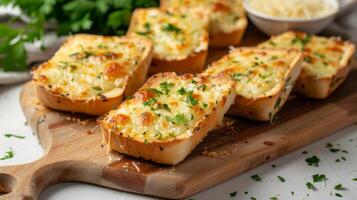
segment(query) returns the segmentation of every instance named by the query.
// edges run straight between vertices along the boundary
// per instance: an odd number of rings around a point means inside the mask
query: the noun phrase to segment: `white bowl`
[[[280,34],[289,30],[294,30],[303,31],[308,33],[313,34],[317,33],[324,29],[326,26],[332,22],[339,9],[339,5],[337,0],[324,0],[329,3],[334,6],[334,10],[329,14],[325,16],[309,19],[305,19],[289,18],[269,16],[257,11],[250,7],[248,0],[244,0],[243,5],[248,14],[249,19],[262,31],[268,35],[275,35]]]

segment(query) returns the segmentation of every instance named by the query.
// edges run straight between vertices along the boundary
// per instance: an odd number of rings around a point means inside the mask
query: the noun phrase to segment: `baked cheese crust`
[[[332,37],[329,38],[325,37],[309,35],[302,32],[296,32],[290,31],[277,36],[274,36],[269,40],[257,46],[261,48],[278,49],[293,49],[301,51],[304,57],[302,65],[303,67],[302,71],[296,83],[294,90],[300,94],[311,98],[322,99],[326,98],[337,88],[341,85],[348,75],[351,68],[350,62],[351,62],[355,49],[355,45],[349,42],[341,40],[340,38]]]
[[[151,77],[142,88],[137,91],[132,97],[124,102],[115,109],[98,119],[105,141],[108,145],[108,150],[112,149],[122,153],[164,164],[176,164],[182,161],[195,147],[199,143],[205,138],[208,132],[220,125],[223,120],[224,115],[232,104],[236,96],[234,89],[235,82],[228,76],[208,77],[200,75],[185,74],[181,76],[176,75],[176,73],[169,72],[167,73],[159,73]]]
[[[302,56],[298,51],[272,50],[267,50],[256,48],[238,48],[232,50],[230,53],[212,64],[203,74],[214,76],[221,74],[226,74],[236,81],[235,89],[237,93],[234,105],[230,109],[229,114],[236,115],[252,119],[264,121],[271,121],[286,101],[301,70],[300,60]]]
[[[222,73],[228,73],[237,82],[236,89],[237,94],[246,97],[244,98],[254,99],[274,94],[278,90],[283,87],[285,83],[286,75],[289,71],[290,64],[294,62],[299,54],[298,52],[274,51],[260,51],[255,49],[243,48],[231,51],[228,55],[213,63],[205,72],[206,74],[215,75]]]
[[[338,70],[342,67],[341,62],[347,50],[351,47],[351,43],[343,41],[339,38],[335,37],[330,38],[318,36],[312,36],[302,32],[294,32],[290,31],[277,36],[273,36],[272,38],[257,46],[262,48],[285,49],[293,49],[303,51],[304,58],[303,61],[303,71],[308,75],[314,76],[316,78],[323,78],[330,77],[336,74]]]
[[[67,40],[49,61],[46,62],[33,71],[33,79],[35,83],[44,87],[53,93],[62,95],[73,100],[91,100],[115,97],[124,91],[129,77],[138,66],[144,56],[143,52],[147,52],[148,48],[147,41],[143,42],[143,39],[136,38],[131,39],[116,37],[109,37],[93,35],[77,34],[79,35],[70,36]]]
[[[207,51],[208,47],[208,16],[206,11],[196,9],[184,11],[179,9],[171,11],[166,11],[156,8],[150,8],[148,9],[137,9],[134,11],[128,32],[129,35],[143,36],[151,40],[154,45],[154,59],[159,60],[172,61],[183,60],[202,52]]]
[[[41,103],[46,106],[57,110],[82,113],[98,116],[107,112],[120,103],[125,96],[131,95],[145,82],[149,66],[153,56],[153,50],[151,41],[140,37],[111,37],[82,34],[70,36],[53,57],[33,71],[33,83],[35,87],[37,96]]]
[[[117,108],[111,111],[100,120],[100,124],[111,134],[121,135],[143,143],[164,143],[170,141],[184,139],[190,137],[195,129],[201,121],[217,107],[218,102],[222,102],[231,92],[234,82],[220,78],[208,78],[204,76],[196,76],[189,74],[178,76],[174,73],[156,74],[153,78],[149,79],[145,85],[133,95],[133,97],[125,101]]]
[[[225,33],[230,33],[236,30],[237,28],[242,26],[242,23],[246,23],[246,19],[245,12],[241,0],[162,0],[161,2],[164,8],[183,8],[181,7],[190,8],[199,8],[207,10],[208,9],[210,13],[210,34]]]

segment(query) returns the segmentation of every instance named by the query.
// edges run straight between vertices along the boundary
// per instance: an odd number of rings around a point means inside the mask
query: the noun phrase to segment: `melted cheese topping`
[[[145,86],[135,93],[132,98],[123,102],[117,109],[113,110],[101,120],[105,124],[110,134],[118,134],[138,140],[146,143],[150,143],[154,141],[165,141],[169,140],[189,137],[201,121],[216,108],[218,103],[225,102],[224,98],[229,94],[234,83],[228,79],[210,78],[186,74],[182,76],[177,76],[172,73],[166,76],[160,73],[161,77],[148,80],[150,86]]]
[[[222,73],[229,74],[233,79],[237,81],[236,90],[238,94],[246,98],[258,98],[264,96],[272,95],[275,91],[283,86],[289,77],[285,77],[292,62],[298,57],[298,53],[294,52],[280,51],[266,51],[250,49],[238,49],[232,51],[226,56],[212,64],[204,73],[211,75],[216,75]]]
[[[149,38],[154,43],[154,58],[162,60],[180,60],[185,59],[191,55],[208,49],[208,34],[207,30],[208,26],[208,17],[206,12],[195,10],[181,12],[178,10],[170,12],[151,8],[153,9],[141,9],[134,12],[133,19],[136,22],[131,24],[130,28],[130,32]]]
[[[51,91],[68,97],[72,99],[82,99],[89,100],[99,98],[115,97],[125,89],[126,83],[128,78],[143,58],[143,54],[146,48],[145,44],[139,40],[133,40],[116,37],[109,37],[89,35],[77,35],[69,38],[66,42],[49,61],[41,65],[33,74],[33,78],[36,82],[41,84]]]
[[[308,75],[318,78],[329,77],[333,76],[341,66],[340,63],[341,60],[348,47],[348,43],[343,41],[338,38],[328,38],[316,36],[310,36],[304,33],[298,32],[289,32],[273,37],[269,40],[259,45],[259,47],[265,48],[288,49],[293,49],[302,51],[304,56],[303,65],[303,72]]]
[[[200,8],[205,10],[209,10],[210,14],[210,33],[214,34],[223,32],[228,33],[235,31],[237,26],[241,23],[239,19],[245,18],[245,12],[243,8],[241,0],[166,0],[169,8],[174,8],[178,7],[193,8]]]

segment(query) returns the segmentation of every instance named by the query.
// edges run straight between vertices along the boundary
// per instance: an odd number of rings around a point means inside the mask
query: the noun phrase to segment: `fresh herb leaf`
[[[14,134],[9,133],[5,133],[4,136],[8,138],[13,137],[20,139],[24,139],[25,137],[26,136],[22,136]]]
[[[252,179],[256,181],[262,181],[262,179],[259,175],[255,174],[256,175],[252,175],[251,178]]]
[[[165,81],[165,82],[160,83],[160,88],[164,93],[166,96],[170,91],[173,86],[174,88],[174,83],[169,83]]]
[[[182,30],[176,26],[170,23],[167,23],[163,25],[162,28],[163,31],[172,32],[173,32],[177,34],[182,32]]]
[[[0,157],[0,160],[5,160],[13,158],[15,155],[15,154],[12,149],[11,147],[8,151],[6,151],[4,156]]]
[[[139,35],[146,35],[150,33],[151,31],[151,27],[150,23],[146,22],[144,25],[144,27],[145,31],[137,31],[136,33]]]
[[[242,79],[243,75],[244,76],[246,75],[239,73],[234,73],[232,76],[233,79],[238,81]]]
[[[143,105],[145,106],[149,106],[153,105],[156,101],[156,99],[154,98],[150,98],[150,99],[144,102]]]
[[[193,91],[189,91],[187,94],[186,102],[192,104],[190,105],[194,106],[198,104],[198,100],[193,97]]]
[[[346,190],[345,186],[344,188],[342,184],[337,184],[339,185],[335,185],[334,189],[337,190]]]
[[[313,176],[313,182],[325,182],[327,180],[326,175],[322,174],[316,174],[314,175]]]
[[[270,197],[270,200],[279,200],[279,198],[275,196],[276,197]]]
[[[335,193],[335,196],[343,198],[342,197],[344,196],[338,193]]]
[[[155,94],[157,96],[164,95],[162,94],[164,93],[159,90],[155,88],[149,88],[149,90]]]
[[[235,192],[231,192],[230,195],[231,198],[235,197],[237,195],[237,191],[233,191]]]
[[[330,148],[330,150],[329,148],[330,152],[335,153],[340,151],[340,149],[334,148]]]
[[[312,190],[316,190],[316,188],[311,182],[307,182],[306,185],[308,189]]]
[[[319,162],[320,160],[317,156],[313,155],[315,156],[312,156],[308,158],[305,160],[308,164],[310,166],[318,167],[319,166]]]
[[[182,87],[176,92],[181,95],[186,95],[187,91]]]
[[[174,115],[176,116],[174,117],[165,116],[165,119],[171,122],[171,123],[180,125],[181,124],[186,125],[188,122],[189,121],[184,114],[176,114],[178,115]]]

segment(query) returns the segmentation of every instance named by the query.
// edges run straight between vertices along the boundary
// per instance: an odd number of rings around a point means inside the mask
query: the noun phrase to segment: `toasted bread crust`
[[[208,131],[212,130],[222,123],[224,114],[225,114],[233,102],[236,95],[233,89],[234,82],[228,78],[221,81],[226,80],[232,84],[232,88],[217,105],[210,114],[207,114],[203,119],[199,121],[198,125],[192,130],[192,134],[163,141],[158,140],[148,143],[118,134],[113,134],[109,133],[109,127],[103,120],[99,119],[97,121],[101,128],[104,140],[110,148],[121,153],[136,157],[138,157],[153,161],[158,163],[172,165],[179,163],[193,150],[195,146],[203,140],[206,136]],[[152,82],[160,80],[160,77],[165,76],[171,76],[175,73],[161,73],[154,76],[147,81],[141,89],[145,88],[150,86]]]
[[[147,47],[144,53],[143,59],[137,66],[134,70],[131,76],[129,77],[123,90],[118,93],[117,96],[111,97],[91,99],[74,99],[62,94],[57,93],[52,91],[41,83],[35,80],[31,81],[35,84],[36,91],[38,98],[42,104],[48,107],[53,109],[65,111],[82,113],[90,115],[98,116],[104,114],[120,103],[126,95],[127,96],[131,95],[145,82],[146,78],[147,72],[153,56],[153,52],[152,45],[150,41],[146,39],[134,37],[125,37],[129,40],[134,39],[144,43]]]
[[[183,59],[170,60],[166,59],[158,58],[155,55],[153,56],[152,65],[150,66],[148,74],[151,75],[161,72],[167,72],[190,73],[197,73],[201,72],[204,68],[205,67],[205,63],[208,52],[208,50],[204,50],[196,53],[194,53]],[[131,19],[127,33],[129,36],[133,35],[137,36],[134,29],[138,23],[138,19],[135,17],[136,13],[141,12],[146,9],[135,9],[132,15],[135,16],[131,18]],[[151,8],[145,8],[147,9],[145,10],[149,9]]]
[[[198,53],[187,58],[188,59],[173,61],[169,61],[163,60],[153,59],[148,74],[151,75],[161,72],[168,72],[189,73],[199,73],[204,70],[205,66],[206,56],[207,58],[208,51],[203,51],[199,53]]]
[[[236,29],[235,31],[228,33],[223,32],[212,34],[210,34],[210,37],[209,46],[215,48],[222,48],[233,45],[233,46],[237,46],[240,44],[243,37],[248,24],[248,22],[246,18],[241,18],[240,21],[239,25]]]

